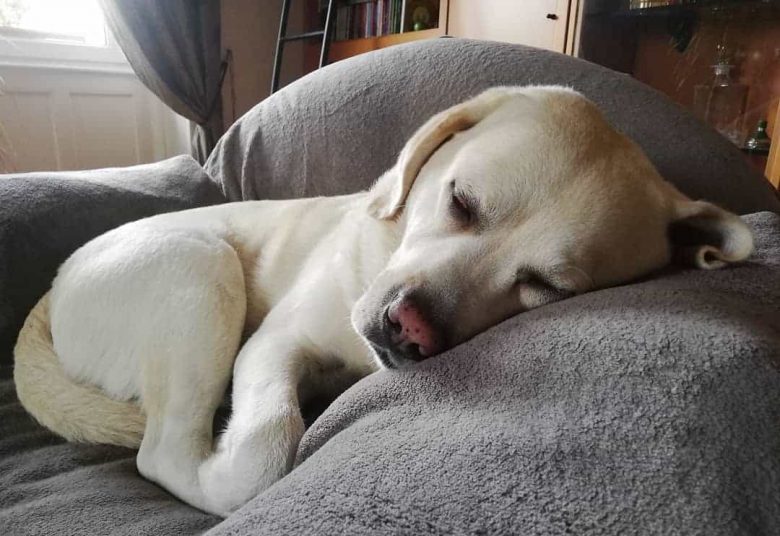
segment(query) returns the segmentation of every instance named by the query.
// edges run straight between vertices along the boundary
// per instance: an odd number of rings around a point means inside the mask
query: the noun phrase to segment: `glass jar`
[[[748,94],[748,87],[732,80],[731,73],[733,65],[719,63],[712,66],[714,73],[714,77],[711,83],[696,85],[694,89],[694,110],[697,115],[737,146],[741,146],[744,139],[742,128],[742,121]]]

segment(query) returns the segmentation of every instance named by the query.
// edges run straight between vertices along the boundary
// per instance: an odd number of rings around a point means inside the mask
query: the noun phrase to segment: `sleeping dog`
[[[15,380],[21,402],[41,423],[68,439],[138,447],[138,472],[199,509],[226,516],[290,471],[304,428],[299,406],[312,396],[338,393],[354,381],[381,368],[400,368],[438,354],[517,313],[588,291],[629,281],[668,264],[674,254],[705,270],[747,258],[752,249],[752,235],[739,218],[711,204],[687,198],[663,180],[637,146],[608,125],[595,106],[575,91],[558,87],[498,87],[435,115],[410,138],[394,164],[369,191],[345,196],[281,201],[240,202],[161,215],[124,225],[85,244],[62,265],[50,290],[29,315],[16,346]],[[225,430],[215,439],[212,434],[213,418],[232,377],[232,412]]]

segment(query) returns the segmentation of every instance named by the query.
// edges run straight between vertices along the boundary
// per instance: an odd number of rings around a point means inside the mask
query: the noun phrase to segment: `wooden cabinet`
[[[766,165],[766,177],[774,187],[780,190],[780,143],[774,141],[770,150]],[[774,116],[774,120],[769,115],[773,128],[769,133],[773,140],[780,140],[780,98],[776,98],[773,102],[770,109]]]
[[[742,150],[749,162],[759,168],[776,188],[780,188],[780,78],[780,47],[780,3],[776,0],[687,0],[683,2],[672,0],[583,0],[579,57],[625,73],[663,93],[698,116]],[[747,142],[761,120],[768,121],[767,133],[773,141],[768,155],[751,148]],[[722,73],[716,81],[716,71]]]
[[[566,51],[567,27],[571,0],[449,0],[449,15],[446,32],[450,36],[516,43],[562,52]]]

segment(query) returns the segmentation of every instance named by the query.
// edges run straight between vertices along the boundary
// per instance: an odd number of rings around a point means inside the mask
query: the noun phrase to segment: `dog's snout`
[[[434,325],[420,299],[411,294],[402,297],[387,309],[386,317],[394,342],[402,346],[408,346],[412,345],[416,348],[420,358],[423,359],[440,352],[444,345],[441,335]]]

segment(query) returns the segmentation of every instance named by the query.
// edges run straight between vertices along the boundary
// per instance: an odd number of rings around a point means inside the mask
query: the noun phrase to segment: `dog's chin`
[[[417,361],[410,359],[374,343],[369,340],[369,344],[376,360],[382,368],[391,369],[398,369],[411,366],[417,363]]]

